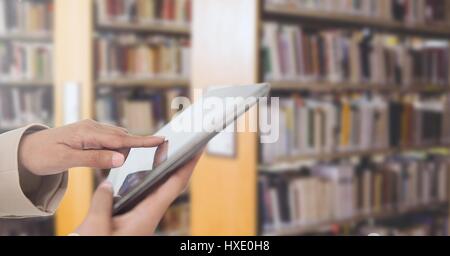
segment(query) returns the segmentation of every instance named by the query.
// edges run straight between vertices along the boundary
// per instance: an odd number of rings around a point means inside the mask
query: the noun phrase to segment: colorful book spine
[[[191,0],[96,0],[97,20],[98,24],[106,24],[120,22],[143,24],[159,23],[185,25],[189,24],[191,20]]]
[[[327,95],[309,97],[294,93],[289,97],[284,96],[280,98],[279,124],[272,125],[279,125],[279,138],[275,143],[267,144],[261,144],[261,163],[266,164],[274,164],[280,161],[297,157],[316,156],[323,154],[385,150],[406,147],[418,147],[432,145],[443,145],[450,141],[449,123],[450,109],[448,97],[422,98],[416,95],[394,100],[381,95],[368,95],[360,94],[335,96]]]
[[[144,38],[140,38],[132,34],[115,36],[109,35],[100,36],[95,42],[96,61],[95,65],[97,77],[101,80],[124,78],[133,79],[149,79],[153,78],[166,79],[189,79],[190,75],[190,44],[189,40],[183,39],[178,39],[161,36],[151,36]]]
[[[10,87],[6,88],[0,88],[0,131],[6,131],[24,126],[33,123],[40,123],[50,125],[52,124],[53,116],[52,111],[53,107],[52,92],[50,88],[36,88],[24,90],[20,88],[13,88]]]
[[[363,87],[368,84],[398,88],[403,88],[432,85],[441,86],[447,86],[450,80],[450,49],[448,41],[407,37],[401,38],[390,34],[372,33],[367,31],[333,30],[306,31],[301,27],[294,25],[282,25],[268,21],[264,26],[262,43],[264,75],[266,80],[279,81],[308,82],[324,82],[338,84],[347,83]]]
[[[264,233],[270,233],[279,230],[305,227],[351,219],[359,219],[364,220],[364,216],[376,216],[380,214],[406,212],[422,207],[433,205],[445,204],[449,198],[449,188],[447,180],[450,176],[450,162],[447,155],[436,155],[424,156],[411,154],[400,156],[391,156],[387,159],[375,161],[364,159],[357,163],[325,163],[317,164],[284,174],[261,174],[259,178],[259,198],[261,222]]]
[[[0,35],[17,34],[42,34],[49,35],[53,28],[53,20],[54,12],[53,1],[47,0],[40,1],[26,0],[18,1],[4,0],[0,0]]]
[[[52,71],[53,63],[53,48],[52,44],[46,43],[37,43],[13,41],[6,41],[4,42],[0,42],[0,82],[19,81],[40,81],[47,82],[52,80],[53,75]]]
[[[157,131],[158,128],[162,127],[177,111],[172,108],[172,101],[177,99],[177,97],[185,97],[189,94],[186,89],[173,88],[164,92],[156,92],[152,90],[139,89],[131,90],[115,90],[107,87],[98,89],[96,105],[96,119],[101,122],[120,126],[126,128],[130,133],[144,135],[150,135]]]

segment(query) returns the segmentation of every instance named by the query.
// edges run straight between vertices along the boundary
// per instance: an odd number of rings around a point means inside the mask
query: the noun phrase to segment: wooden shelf
[[[54,84],[50,81],[38,80],[30,80],[28,81],[25,80],[21,81],[0,81],[0,87],[52,87],[53,85]]]
[[[334,92],[359,91],[390,92],[388,93],[435,93],[450,92],[450,86],[428,85],[412,85],[408,87],[403,87],[403,88],[399,85],[386,85],[366,84],[362,83],[360,84],[342,83],[320,82],[287,81],[268,81],[272,86],[272,90],[281,91],[308,91],[321,93]]]
[[[265,173],[277,173],[290,172],[293,170],[299,169],[300,167],[305,165],[305,162],[311,161],[315,162],[320,161],[328,161],[338,159],[350,158],[355,157],[360,157],[372,155],[390,155],[397,154],[410,151],[427,151],[439,148],[446,148],[450,145],[433,145],[429,146],[405,147],[389,149],[367,150],[362,150],[339,152],[331,153],[315,154],[307,155],[296,157],[290,157],[283,159],[281,159],[275,163],[271,164],[264,164],[260,165],[259,170]]]
[[[409,25],[401,22],[386,20],[380,18],[359,16],[348,14],[337,14],[324,11],[308,10],[301,10],[291,6],[271,5],[266,5],[264,8],[264,12],[266,16],[282,17],[287,18],[293,18],[308,21],[308,20],[317,22],[332,23],[333,27],[347,25],[361,27],[369,27],[384,30],[404,33],[409,34],[423,35],[450,38],[450,26],[441,24],[431,25]]]
[[[101,80],[97,81],[96,85],[100,87],[117,87],[121,88],[132,87],[141,87],[161,89],[162,88],[185,87],[189,87],[190,83],[189,79],[112,79],[110,80]]]
[[[6,34],[0,34],[0,41],[8,41],[12,40],[21,41],[31,41],[42,42],[51,43],[52,41],[52,34],[50,33],[10,33]]]
[[[404,215],[423,212],[441,209],[448,206],[448,202],[436,202],[438,203],[433,203],[416,207],[407,208],[382,212],[373,214],[362,214],[351,218],[340,220],[335,220],[327,221],[315,224],[294,227],[288,228],[283,228],[279,230],[270,231],[265,233],[264,235],[275,236],[297,236],[327,230],[329,230],[331,226],[336,225],[344,226],[345,225],[349,225],[363,221],[372,219],[379,220],[384,220],[402,216]]]
[[[143,24],[124,22],[113,22],[109,23],[103,23],[97,24],[97,30],[102,31],[117,31],[121,32],[123,31],[127,32],[142,33],[151,33],[168,34],[172,34],[185,36],[189,36],[191,32],[190,25],[182,25],[163,23],[155,23]]]

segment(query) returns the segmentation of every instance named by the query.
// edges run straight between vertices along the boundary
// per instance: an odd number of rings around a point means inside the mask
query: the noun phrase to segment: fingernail
[[[113,185],[110,181],[106,180],[103,182],[102,182],[100,186],[104,189],[106,189],[112,191],[113,191]]]
[[[119,153],[114,153],[112,157],[112,165],[114,168],[121,167],[123,164],[125,159],[123,155]]]
[[[155,137],[160,139],[164,141],[167,139],[163,136],[155,136]]]

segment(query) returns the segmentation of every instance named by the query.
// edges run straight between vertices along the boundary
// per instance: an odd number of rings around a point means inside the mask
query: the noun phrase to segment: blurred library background
[[[80,119],[89,118],[127,128],[132,133],[150,136],[177,113],[171,109],[171,101],[178,96],[192,97],[192,89],[218,85],[270,82],[272,86],[271,96],[280,98],[280,139],[273,144],[261,144],[256,133],[236,134],[235,157],[226,157],[205,153],[187,191],[171,206],[158,228],[157,235],[345,235],[370,235],[445,236],[449,235],[450,154],[450,2],[443,0],[68,0],[0,0],[0,133],[34,123],[58,126],[65,124],[66,102],[74,102]],[[65,235],[73,231],[85,217],[94,188],[107,176],[107,170],[78,169],[70,171],[69,191],[55,217],[21,220],[0,220],[0,235]],[[77,93],[67,93],[67,84],[79,86]]]

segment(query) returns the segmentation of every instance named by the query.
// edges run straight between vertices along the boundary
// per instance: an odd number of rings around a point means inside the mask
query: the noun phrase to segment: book
[[[156,91],[149,89],[139,88],[118,90],[106,87],[97,90],[96,113],[96,119],[100,122],[120,126],[126,128],[131,133],[139,135],[150,135],[154,133],[172,118],[179,110],[180,99],[185,99],[188,95],[188,89],[173,87],[175,88],[165,91]]]
[[[119,22],[142,24],[149,24],[154,23],[167,24],[188,25],[191,20],[191,0],[96,0],[97,24],[105,24]]]
[[[288,173],[261,173],[258,182],[261,223],[264,233],[296,227],[298,228],[356,218],[363,216],[376,216],[387,212],[399,213],[436,204],[441,204],[448,202],[449,196],[448,192],[450,187],[447,182],[441,182],[440,179],[448,180],[450,176],[450,163],[448,155],[403,154],[390,156],[383,159],[362,159],[358,162],[344,162],[317,163],[306,166],[299,170],[293,170]]]
[[[49,88],[31,88],[26,89],[22,88],[7,87],[5,88],[0,88],[0,130],[5,131],[18,128],[33,123],[39,123],[51,125],[53,121],[53,105],[52,90]]]
[[[448,236],[449,234],[448,216],[442,211],[435,213],[420,213],[404,217],[402,222],[399,224],[394,224],[387,222],[372,224],[365,224],[355,229],[354,233],[361,236],[375,235],[384,236]]]
[[[377,94],[326,95],[316,95],[312,97],[298,93],[282,94],[280,98],[279,124],[273,124],[279,126],[279,138],[275,143],[261,144],[260,157],[262,164],[273,164],[286,159],[305,156],[318,156],[322,154],[327,154],[376,150],[386,150],[392,148],[429,146],[430,145],[442,145],[449,140],[449,132],[445,129],[450,125],[449,120],[446,116],[450,108],[450,104],[439,96],[434,97],[407,96],[397,99]]]
[[[152,36],[142,37],[132,34],[121,34],[116,36],[112,35],[101,35],[95,41],[95,49],[96,57],[95,68],[97,78],[101,80],[130,79],[189,79],[190,75],[190,44],[189,40],[163,36]]]
[[[41,83],[50,85],[53,78],[52,68],[53,64],[53,46],[50,42],[53,29],[54,5],[53,0],[23,0],[19,1],[5,0],[0,0],[0,35],[2,39],[0,43],[0,133],[6,132],[35,123],[52,126],[54,118],[53,113],[53,93],[51,87],[45,87],[33,86]],[[0,220],[0,236],[21,236],[54,235],[54,218],[36,218],[25,220]],[[15,82],[25,85],[24,87],[14,87]],[[41,40],[27,40],[36,38]]]
[[[273,22],[266,22],[263,26],[262,51],[263,71],[265,80],[272,81],[315,82],[323,82],[339,84],[346,83],[362,86],[369,84],[380,86],[393,86],[399,88],[406,88],[419,85],[426,86],[430,85],[447,86],[449,81],[450,74],[449,45],[448,41],[436,39],[428,39],[413,37],[401,37],[391,34],[376,33],[369,30],[356,30],[334,29],[316,30],[308,29],[295,25],[286,25]]]
[[[53,62],[53,48],[52,44],[44,43],[37,43],[14,41],[5,41],[0,43],[0,82],[21,81],[42,81],[44,82],[51,81],[53,76],[52,70]]]
[[[49,0],[38,1],[30,0],[15,1],[5,0],[0,0],[0,35],[19,34],[33,34],[50,35],[53,28],[53,22],[54,10],[53,1]]]

